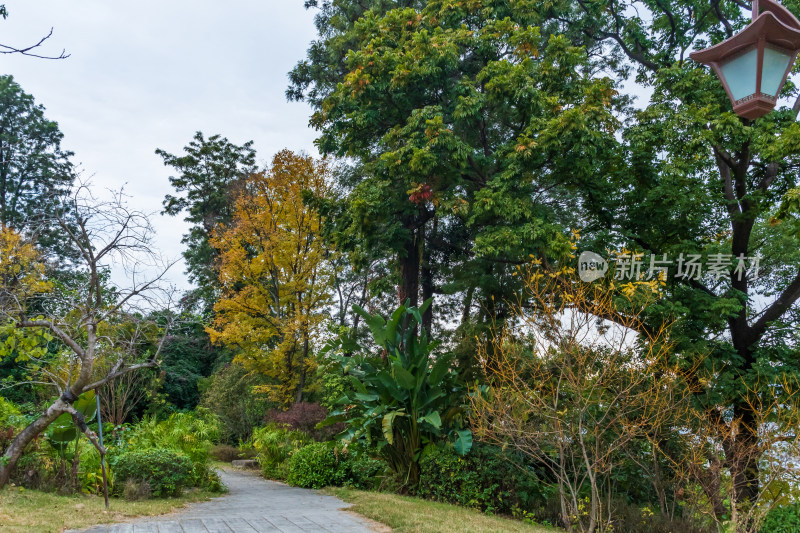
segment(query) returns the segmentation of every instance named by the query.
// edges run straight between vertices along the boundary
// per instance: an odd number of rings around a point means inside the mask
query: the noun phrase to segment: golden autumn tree
[[[320,236],[320,214],[303,200],[304,191],[322,197],[327,191],[328,166],[325,162],[284,150],[276,154],[270,167],[249,177],[236,199],[232,224],[214,231],[210,244],[219,251],[219,272],[222,295],[214,306],[215,318],[208,330],[212,340],[237,350],[236,361],[252,371],[260,372],[275,380],[266,390],[271,399],[285,404],[302,400],[309,383],[308,377],[317,366],[310,350],[329,299],[330,273],[325,261],[325,251]]]

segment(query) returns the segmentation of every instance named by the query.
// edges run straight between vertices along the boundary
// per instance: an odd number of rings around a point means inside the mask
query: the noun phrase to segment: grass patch
[[[191,502],[204,501],[220,495],[204,491],[187,491],[181,497],[130,502],[118,498],[111,499],[109,511],[105,509],[103,496],[73,495],[66,496],[15,487],[6,487],[0,491],[0,533],[57,533],[65,529],[82,528],[98,524],[120,522],[135,517],[165,514],[180,508]]]
[[[552,533],[564,531],[557,528],[526,524],[520,521],[487,515],[477,511],[457,506],[387,493],[368,492],[343,488],[329,487],[323,491],[353,504],[350,510],[391,527],[395,533],[460,533],[467,530],[473,533]]]

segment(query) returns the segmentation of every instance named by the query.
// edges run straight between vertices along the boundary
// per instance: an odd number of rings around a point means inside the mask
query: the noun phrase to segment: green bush
[[[0,428],[9,427],[19,427],[23,422],[21,413],[17,406],[12,402],[1,396],[0,397]]]
[[[185,413],[176,413],[161,421],[150,417],[131,427],[122,439],[120,453],[124,453],[136,450],[164,449],[179,452],[191,460],[191,468],[189,485],[215,491],[221,490],[222,486],[218,476],[210,467],[210,451],[219,434],[219,426],[216,417],[207,410],[198,407],[197,412]],[[154,488],[153,494],[157,495]]]
[[[541,481],[534,471],[523,463],[520,458],[497,447],[476,444],[468,455],[462,457],[449,447],[435,450],[422,459],[420,482],[417,494],[421,497],[443,502],[479,509],[486,512],[518,515],[522,511],[528,511],[545,500],[550,487]]]
[[[774,508],[769,512],[760,528],[761,533],[792,533],[800,531],[800,503],[794,503],[787,506]]]
[[[301,487],[318,489],[327,486],[350,486],[362,489],[371,488],[373,478],[385,467],[382,462],[368,457],[363,453],[352,452],[333,442],[311,444],[302,448],[293,453],[289,460],[289,470],[287,482],[292,485]]]
[[[312,437],[303,431],[286,429],[275,424],[270,424],[254,431],[249,443],[257,453],[257,459],[262,468],[264,477],[271,479],[286,480],[288,473],[288,462],[290,454],[315,441]]]
[[[166,420],[159,420],[153,417],[146,417],[140,422],[130,427],[125,436],[124,446],[128,449],[165,448],[181,451],[194,462],[205,463],[209,461],[209,452],[219,435],[219,423],[216,417],[207,410],[199,409],[195,412],[171,414]]]
[[[157,497],[172,496],[179,496],[184,488],[192,484],[193,468],[192,462],[187,455],[170,449],[157,448],[143,450],[123,452],[110,461],[115,472],[115,493],[121,494],[129,479],[137,483],[147,483],[153,496]]]

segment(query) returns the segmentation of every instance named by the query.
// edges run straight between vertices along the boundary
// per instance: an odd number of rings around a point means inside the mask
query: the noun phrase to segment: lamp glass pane
[[[791,59],[791,55],[766,47],[765,46],[762,73],[761,92],[770,95],[777,96],[784,75]]]
[[[757,60],[757,51],[754,47],[753,49],[729,61],[721,66],[721,71],[735,101],[754,94],[756,90]]]

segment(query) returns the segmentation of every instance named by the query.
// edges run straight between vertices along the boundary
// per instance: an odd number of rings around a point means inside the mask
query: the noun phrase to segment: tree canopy
[[[239,147],[219,135],[212,135],[207,140],[199,130],[188,145],[184,147],[184,155],[173,155],[161,149],[155,150],[167,166],[172,167],[180,175],[169,177],[170,183],[178,195],[167,194],[163,202],[163,213],[173,216],[185,212],[185,221],[191,224],[189,233],[184,236],[182,242],[187,246],[183,253],[189,278],[199,288],[193,298],[200,301],[204,311],[210,309],[218,293],[216,289],[217,276],[215,251],[209,244],[210,234],[221,224],[228,224],[232,218],[233,201],[239,182],[255,170],[255,153],[250,140]]]
[[[70,191],[75,176],[73,166],[69,159],[72,153],[61,149],[62,134],[57,123],[46,118],[43,105],[36,104],[33,96],[25,92],[11,76],[0,76],[0,225],[37,237],[40,246],[62,257],[67,251],[63,244],[64,239],[59,236],[54,219]]]
[[[223,293],[214,308],[216,317],[208,330],[212,340],[238,349],[237,360],[274,379],[277,385],[269,388],[270,397],[282,403],[301,401],[316,364],[310,351],[329,300],[330,272],[325,262],[326,252],[320,238],[320,217],[317,211],[304,201],[304,193],[325,197],[328,172],[326,163],[285,150],[276,155],[270,167],[263,172],[250,174],[236,200],[231,225],[218,228],[210,242],[220,255],[219,282]]]

